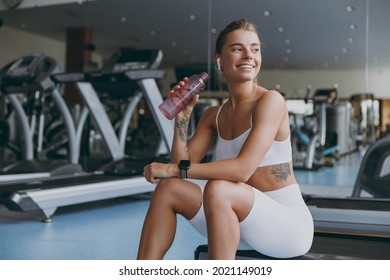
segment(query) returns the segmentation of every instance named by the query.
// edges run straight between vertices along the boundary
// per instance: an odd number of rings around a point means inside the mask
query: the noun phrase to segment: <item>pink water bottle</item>
[[[188,80],[186,86],[189,86],[186,88],[181,88],[170,93],[167,99],[163,103],[159,105],[159,109],[164,116],[168,119],[171,120],[176,117],[176,115],[184,109],[192,100],[195,95],[200,93],[201,91],[205,89],[206,84],[209,79],[208,73],[202,72],[198,75],[192,75]]]

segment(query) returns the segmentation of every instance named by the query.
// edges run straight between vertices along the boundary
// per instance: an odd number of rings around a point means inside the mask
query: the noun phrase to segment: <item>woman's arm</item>
[[[255,107],[252,115],[253,119],[253,127],[237,158],[229,159],[213,162],[200,164],[191,162],[191,166],[188,172],[189,178],[200,179],[220,179],[244,182],[248,181],[257,168],[272,144],[277,135],[283,139],[287,138],[289,134],[289,124],[285,125],[281,128],[284,119],[288,118],[288,111],[283,97],[277,91],[267,91],[258,101]]]
[[[239,154],[236,158],[204,163],[199,163],[199,161],[192,161],[191,156],[193,152],[200,148],[195,145],[193,151],[190,141],[188,145],[190,152],[191,167],[188,171],[188,177],[195,179],[220,179],[246,183],[253,174],[269,149],[277,134],[280,134],[283,139],[287,138],[289,134],[289,125],[280,129],[282,123],[288,116],[286,105],[282,96],[278,93],[274,91],[269,91],[263,95],[257,103],[252,115],[253,119],[253,126],[251,131]],[[179,170],[176,163],[164,166],[160,164],[153,164],[148,166],[147,173],[153,181],[153,176],[162,178],[164,177],[179,176]],[[201,128],[197,133],[201,134]],[[159,181],[155,179],[154,182]]]
[[[201,161],[208,151],[215,136],[215,118],[218,107],[209,107],[202,115],[199,121],[195,132],[191,139],[187,140],[187,126],[182,126],[175,124],[175,129],[172,152],[172,162],[174,163],[166,164],[158,163],[154,162],[144,167],[144,175],[147,180],[152,183],[159,182],[160,178],[175,177],[179,177],[178,161],[185,159],[189,159],[193,163],[197,163]],[[180,120],[184,120],[182,118],[178,118],[175,122],[180,124]],[[182,123],[188,125],[187,120]],[[180,135],[184,133],[186,135]]]
[[[174,135],[172,150],[171,161],[177,164],[180,160],[187,159],[193,162],[200,162],[208,151],[215,135],[213,121],[215,122],[215,118],[217,107],[208,107],[203,113],[198,123],[193,136],[188,140],[188,129],[190,118],[185,112],[178,115],[175,120]],[[198,99],[197,96],[194,104],[194,106]]]

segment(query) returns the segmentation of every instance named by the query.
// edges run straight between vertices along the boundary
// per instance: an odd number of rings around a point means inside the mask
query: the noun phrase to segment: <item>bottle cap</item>
[[[201,72],[199,75],[202,80],[204,80],[205,83],[207,83],[209,79],[209,77],[207,73],[205,72]]]

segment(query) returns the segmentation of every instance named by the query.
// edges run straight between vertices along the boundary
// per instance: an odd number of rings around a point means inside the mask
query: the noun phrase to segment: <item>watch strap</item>
[[[180,169],[180,178],[185,179],[187,179],[188,178],[187,169]]]
[[[188,173],[187,173],[190,167],[190,161],[188,160],[181,160],[179,163],[178,168],[179,166],[179,174],[180,178],[185,179],[189,178],[188,177]]]

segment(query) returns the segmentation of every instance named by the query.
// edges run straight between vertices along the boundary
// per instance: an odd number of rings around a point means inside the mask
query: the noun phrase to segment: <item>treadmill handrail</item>
[[[109,118],[96,92],[91,83],[87,82],[77,82],[76,86],[85,103],[89,109],[89,112],[95,121],[96,125],[97,125],[111,156],[114,161],[119,160],[124,158],[124,153],[121,149],[120,143]]]
[[[312,195],[303,195],[306,204],[311,206],[315,206],[319,208],[340,209],[362,210],[385,211],[390,211],[390,199],[383,198],[383,199],[367,197],[349,197],[345,198],[331,197],[323,197]]]
[[[130,70],[120,73],[102,73],[98,72],[92,73],[83,73],[79,72],[67,73],[57,73],[50,76],[52,80],[57,83],[73,83],[85,81],[90,81],[90,82],[102,77],[110,77],[110,76],[114,77],[124,75],[128,77],[131,80],[150,79],[148,78],[157,79],[163,79],[165,74],[164,70]]]
[[[85,79],[85,74],[83,73],[76,72],[74,73],[60,73],[54,74],[50,76],[53,81],[57,83],[74,83],[80,81],[84,81]]]
[[[164,77],[165,73],[165,71],[163,70],[139,70],[137,71],[129,71],[125,72],[125,75],[131,80],[154,79],[161,79]]]

